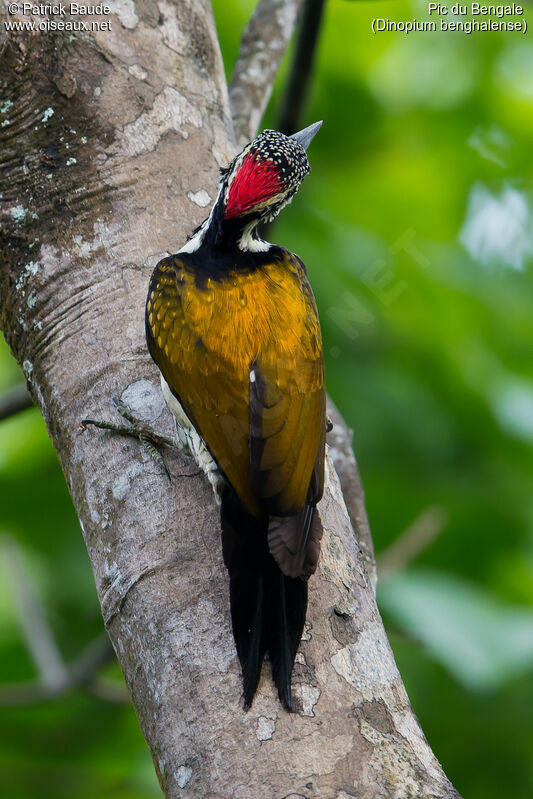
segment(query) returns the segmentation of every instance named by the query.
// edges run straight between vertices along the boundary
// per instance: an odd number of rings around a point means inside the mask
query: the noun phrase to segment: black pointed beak
[[[297,142],[305,149],[307,149],[310,143],[324,122],[319,121],[297,132],[289,137]]]

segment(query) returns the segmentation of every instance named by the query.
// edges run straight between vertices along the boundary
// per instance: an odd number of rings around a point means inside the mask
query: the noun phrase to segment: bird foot
[[[134,416],[128,408],[123,405],[116,399],[112,398],[113,404],[118,412],[129,424],[119,424],[87,418],[80,421],[80,428],[85,431],[89,425],[105,430],[109,430],[118,434],[137,438],[150,456],[165,473],[170,480],[171,476],[163,458],[157,447],[162,445],[166,445],[175,448],[180,448],[174,438],[157,433],[151,426]]]

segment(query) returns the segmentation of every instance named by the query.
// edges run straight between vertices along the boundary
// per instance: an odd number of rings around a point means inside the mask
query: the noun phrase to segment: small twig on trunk
[[[304,0],[260,0],[242,36],[239,53],[233,72],[229,87],[229,98],[237,145],[241,147],[253,138],[258,128],[270,96],[275,78],[289,40],[296,24]]]
[[[21,383],[0,396],[0,421],[28,408],[33,407],[33,401],[25,385]]]

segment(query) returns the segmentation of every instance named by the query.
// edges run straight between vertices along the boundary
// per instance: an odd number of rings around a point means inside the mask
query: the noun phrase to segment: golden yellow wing
[[[147,338],[150,351],[167,382],[245,507],[255,516],[296,514],[308,503],[315,504],[322,494],[325,423],[325,396],[321,336],[315,303],[301,261],[282,248],[272,247],[267,262],[254,269],[226,271],[220,276],[202,270],[192,254],[182,254],[165,259],[157,265],[150,283],[146,313]]]

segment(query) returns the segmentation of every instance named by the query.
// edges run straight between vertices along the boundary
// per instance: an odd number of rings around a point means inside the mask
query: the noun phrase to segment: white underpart
[[[162,375],[161,376],[161,387],[167,405],[174,417],[176,425],[177,443],[179,447],[193,456],[199,468],[207,477],[214,491],[216,499],[220,503],[220,496],[223,480],[217,465],[208,450],[205,443],[192,424],[180,403],[176,398]]]
[[[253,238],[253,230],[257,224],[257,220],[254,220],[245,228],[238,242],[238,245],[241,251],[260,252],[265,252],[269,250],[272,245],[268,242],[258,238]]]
[[[256,378],[255,371],[253,370],[251,370],[249,374],[250,383],[255,383]]]

